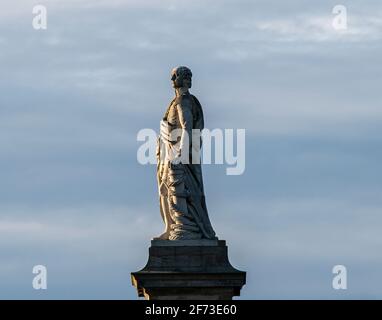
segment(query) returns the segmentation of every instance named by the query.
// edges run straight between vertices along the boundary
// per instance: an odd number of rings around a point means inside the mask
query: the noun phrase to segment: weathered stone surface
[[[149,299],[232,299],[232,297],[240,295],[240,291],[246,280],[246,273],[235,269],[230,263],[228,259],[227,247],[224,241],[220,240],[209,246],[207,242],[201,245],[194,243],[187,245],[184,239],[177,242],[183,242],[183,246],[177,243],[170,245],[175,242],[170,240],[164,244],[154,240],[149,250],[149,258],[145,267],[140,271],[132,273],[132,284],[137,288],[139,296]]]

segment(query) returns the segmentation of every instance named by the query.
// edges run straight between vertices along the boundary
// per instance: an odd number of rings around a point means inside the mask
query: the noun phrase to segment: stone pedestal
[[[226,244],[224,240],[181,240],[177,241],[169,240],[152,240],[149,250],[149,258],[145,267],[140,271],[131,273],[132,283],[137,289],[139,297],[144,297],[148,300],[163,300],[161,299],[188,300],[196,299],[205,300],[231,300],[233,296],[239,296],[241,288],[245,283],[246,277],[246,273],[233,268],[229,262]]]

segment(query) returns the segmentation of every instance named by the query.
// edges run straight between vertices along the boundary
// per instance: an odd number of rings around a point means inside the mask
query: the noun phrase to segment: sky
[[[145,267],[151,238],[161,233],[163,228],[158,205],[155,165],[142,165],[137,162],[137,132],[143,128],[158,129],[160,120],[174,93],[170,81],[170,70],[177,65],[187,65],[194,71],[192,92],[203,104],[206,128],[246,129],[246,167],[243,175],[227,176],[225,164],[203,166],[206,196],[211,220],[219,238],[227,241],[230,261],[236,268],[247,272],[247,281],[239,299],[382,299],[382,293],[382,147],[382,111],[381,107],[382,59],[382,4],[376,0],[308,1],[244,0],[178,1],[98,0],[2,0],[0,17],[0,299],[137,299],[136,289],[131,285],[130,273]],[[41,264],[48,269],[48,290],[32,289],[32,267]],[[339,31],[332,28],[333,6],[343,4],[348,13],[348,29]],[[48,30],[34,30],[32,8],[38,4],[47,6]],[[347,269],[347,290],[334,290],[332,267],[343,264]]]

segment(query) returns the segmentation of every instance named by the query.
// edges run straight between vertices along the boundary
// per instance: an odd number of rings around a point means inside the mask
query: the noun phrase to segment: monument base
[[[233,296],[239,296],[241,288],[245,283],[246,277],[246,273],[233,268],[229,262],[227,246],[224,240],[152,240],[149,250],[149,258],[145,267],[140,271],[131,273],[132,284],[137,288],[139,298],[143,297],[148,300],[163,300],[167,299],[180,300],[231,300]]]

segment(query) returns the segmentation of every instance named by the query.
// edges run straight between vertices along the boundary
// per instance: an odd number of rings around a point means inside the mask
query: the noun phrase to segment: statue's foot
[[[169,240],[199,240],[202,238],[202,234],[200,233],[184,231],[174,231],[176,232],[172,232],[169,237]]]
[[[153,240],[169,240],[170,234],[169,232],[164,232],[164,233],[157,237],[154,237]]]

